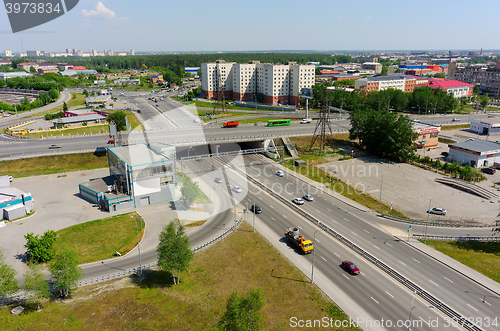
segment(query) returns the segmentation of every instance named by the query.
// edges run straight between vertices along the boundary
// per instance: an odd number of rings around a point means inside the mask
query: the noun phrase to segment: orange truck
[[[304,254],[308,254],[313,252],[314,248],[313,244],[310,240],[306,240],[303,236],[299,234],[299,228],[297,227],[292,227],[294,228],[289,228],[287,232],[284,234],[290,244],[295,248],[299,248]]]
[[[227,121],[229,122],[225,122],[223,125],[224,128],[236,127],[240,124],[239,123],[238,121]]]

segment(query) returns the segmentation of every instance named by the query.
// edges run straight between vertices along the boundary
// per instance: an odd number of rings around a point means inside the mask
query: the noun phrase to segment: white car
[[[433,214],[441,215],[445,216],[447,212],[447,210],[444,210],[446,209],[435,207],[437,208],[433,208],[428,211],[428,213]]]
[[[311,123],[312,120],[310,119],[302,119],[300,122],[300,124],[306,124]]]
[[[237,193],[242,193],[242,189],[238,186],[234,186],[233,189],[234,192]]]
[[[460,119],[458,118],[453,118],[452,120],[453,122],[458,121],[460,121]]]
[[[304,204],[304,200],[301,198],[295,198],[292,200],[295,204],[299,205],[303,205]]]
[[[310,201],[314,201],[314,199],[312,195],[308,194],[304,195],[302,198],[305,200]]]
[[[276,171],[276,176],[281,177],[285,176],[284,175],[284,172],[280,170]]]

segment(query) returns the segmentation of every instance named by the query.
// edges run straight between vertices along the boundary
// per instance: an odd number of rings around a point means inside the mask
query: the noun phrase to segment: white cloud
[[[86,9],[82,10],[82,15],[86,18],[91,18],[95,17],[102,18],[110,20],[115,19],[116,15],[113,11],[105,7],[103,3],[102,2],[98,2],[94,10],[87,11]]]

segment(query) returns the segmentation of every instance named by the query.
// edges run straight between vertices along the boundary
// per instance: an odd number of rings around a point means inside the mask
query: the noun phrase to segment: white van
[[[312,119],[302,119],[300,122],[300,124],[307,124],[312,122]]]

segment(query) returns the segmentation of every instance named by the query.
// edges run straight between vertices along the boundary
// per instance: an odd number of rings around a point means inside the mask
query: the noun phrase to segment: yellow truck
[[[297,227],[293,227],[288,229],[288,231],[284,234],[290,244],[295,248],[299,248],[304,254],[308,254],[313,252],[314,248],[313,244],[310,240],[306,240],[304,237],[299,234],[299,228]]]

